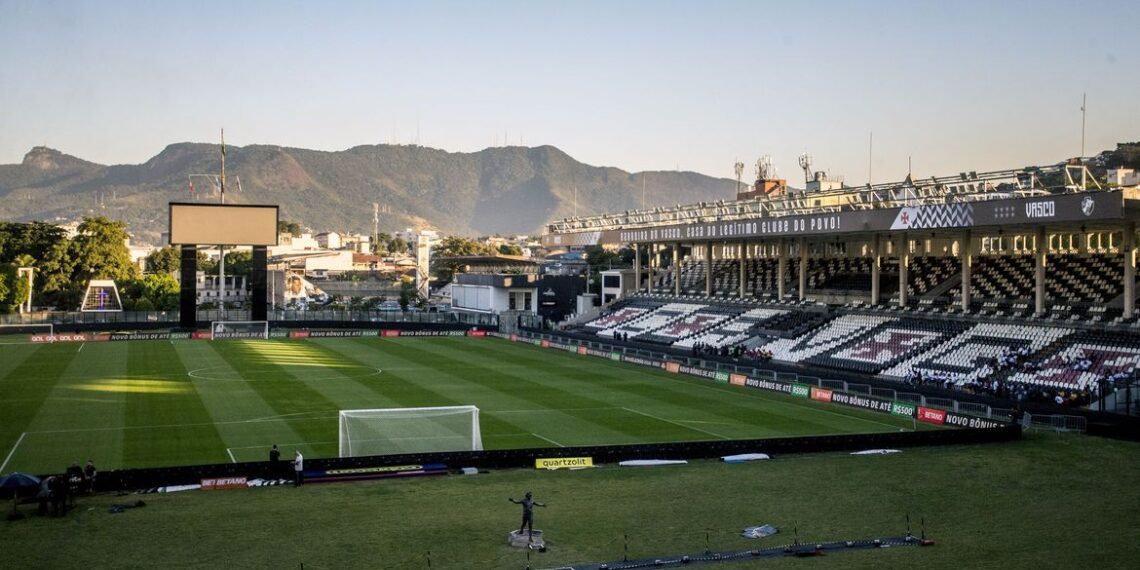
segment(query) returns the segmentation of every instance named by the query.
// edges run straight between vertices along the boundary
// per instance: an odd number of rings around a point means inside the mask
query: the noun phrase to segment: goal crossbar
[[[388,408],[341,410],[339,414],[339,456],[344,457],[414,453],[482,450],[478,408],[474,406],[443,406],[415,408]]]

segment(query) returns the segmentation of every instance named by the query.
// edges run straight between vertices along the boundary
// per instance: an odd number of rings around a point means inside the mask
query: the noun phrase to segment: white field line
[[[324,414],[331,413],[333,410],[316,410],[316,411],[292,413],[290,414],[284,414],[272,416],[268,416],[246,420],[243,420],[243,423],[247,423],[271,421],[280,420],[287,417],[300,416],[316,414]],[[336,416],[322,416],[318,419],[326,419]],[[319,418],[311,418],[315,420]]]
[[[230,448],[227,448],[227,453],[231,459],[231,463],[237,463],[237,462]]]
[[[306,442],[277,444],[279,448],[286,448],[306,446],[320,445],[340,443],[336,441],[321,441],[319,442]],[[256,445],[252,446],[242,446],[226,448],[230,450],[263,449],[268,450],[270,446],[262,445]]]
[[[575,408],[568,408],[564,409],[560,408],[532,409],[504,410],[480,410],[481,413],[494,414],[521,413],[539,413],[548,414],[561,412],[566,413],[570,412],[593,411],[605,411],[621,409],[615,406],[609,407],[597,407]]]
[[[14,454],[16,450],[23,440],[27,433],[28,432],[23,432],[15,444],[10,451],[3,463],[4,464],[0,464],[0,473],[3,473],[7,465]]]
[[[727,440],[733,439],[732,438],[713,432],[695,427],[686,425],[680,422],[659,417],[659,416],[654,415],[626,407],[621,409],[634,413],[683,428],[699,432],[722,439]]]
[[[92,428],[66,429],[31,431],[26,433],[39,434],[56,434],[80,432],[101,431],[121,431],[143,429],[164,429],[190,427],[227,425],[243,424],[250,423],[250,420],[232,420],[234,421],[214,422],[205,422],[178,424],[165,424],[141,426],[131,426]],[[320,420],[326,420],[336,416],[322,417],[298,418],[276,420],[284,422],[298,422]]]
[[[86,343],[84,342],[85,343],[81,343],[81,344],[77,350],[77,353],[82,351],[82,350]]]
[[[536,433],[531,433],[531,435],[546,441],[555,445],[559,447],[565,447],[565,445]]]

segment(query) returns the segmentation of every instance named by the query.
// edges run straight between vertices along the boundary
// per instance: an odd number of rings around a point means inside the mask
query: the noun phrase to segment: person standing
[[[522,505],[523,509],[522,518],[522,522],[520,526],[519,532],[520,536],[526,527],[529,541],[533,533],[533,506],[545,507],[545,504],[532,500],[532,492],[527,491],[523,500],[517,501],[512,498],[507,499],[512,503]]]
[[[280,459],[280,452],[277,445],[275,443],[269,453],[270,470],[269,473],[270,477],[275,478],[280,477],[281,473],[280,466],[281,468]]]
[[[303,485],[304,474],[303,469],[303,457],[300,451],[296,449],[293,463],[295,474],[295,486],[299,487],[299,486]]]
[[[86,490],[87,494],[91,494],[95,491],[95,486],[97,471],[92,459],[89,459],[86,464],[84,471]]]
[[[78,462],[74,462],[66,469],[67,483],[67,508],[73,508],[76,504],[76,498],[83,486],[83,479],[84,473]]]

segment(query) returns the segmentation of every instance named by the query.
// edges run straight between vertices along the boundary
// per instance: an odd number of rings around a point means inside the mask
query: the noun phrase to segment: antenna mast
[[[811,168],[812,157],[805,153],[800,155],[799,160],[799,166],[803,169],[805,177],[805,183],[812,182],[814,178]]]
[[[373,234],[372,239],[376,240],[379,233],[378,229],[379,213],[379,204],[374,202],[373,204]],[[377,244],[373,244],[373,248],[374,252]]]
[[[868,170],[868,181],[867,183],[869,187],[872,182],[872,168],[873,160],[872,162],[873,152],[873,132],[869,132],[869,147]]]

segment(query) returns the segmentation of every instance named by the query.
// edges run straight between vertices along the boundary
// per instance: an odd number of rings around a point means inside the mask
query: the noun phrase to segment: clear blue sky
[[[910,156],[917,176],[1044,164],[1080,153],[1082,91],[1088,93],[1088,153],[1140,138],[1140,1],[713,1],[665,1],[261,2],[180,2],[0,0],[0,164],[17,163],[32,146],[44,145],[103,164],[141,163],[175,141],[216,142],[223,126],[230,144],[272,144],[334,151],[364,144],[413,142],[463,153],[501,144],[554,145],[585,162],[630,170],[690,170],[731,178],[738,158],[750,167],[759,155],[771,154],[781,175],[800,184],[797,156],[807,150],[817,166],[859,184],[868,180],[868,134],[874,132],[872,175],[876,182],[902,179]]]

